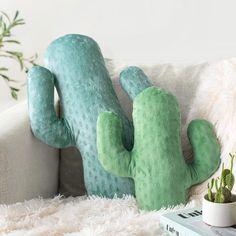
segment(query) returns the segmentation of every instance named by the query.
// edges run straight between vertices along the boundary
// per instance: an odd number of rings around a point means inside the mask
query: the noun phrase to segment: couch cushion
[[[40,196],[46,198],[51,197],[57,194],[58,186],[58,179],[59,151],[44,144],[35,138],[34,138],[30,128],[26,100],[0,114],[0,204],[7,204],[26,200]]]
[[[67,197],[70,196],[80,196],[85,194],[86,192],[84,181],[83,172],[83,168],[82,159],[80,153],[78,149],[74,147],[70,147],[72,148],[61,149],[60,154],[60,158],[59,179],[59,193]]]

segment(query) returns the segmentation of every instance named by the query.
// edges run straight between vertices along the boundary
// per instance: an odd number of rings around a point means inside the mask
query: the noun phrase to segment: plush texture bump
[[[119,115],[112,112],[105,112],[99,115],[97,126],[97,143],[100,162],[106,170],[118,176],[129,177],[133,178],[135,183],[135,191],[138,203],[141,208],[147,210],[157,210],[163,207],[186,203],[187,199],[187,192],[190,187],[205,180],[215,172],[220,163],[220,146],[214,133],[212,125],[205,120],[195,120],[190,123],[188,130],[188,136],[194,152],[194,160],[190,163],[186,163],[184,159],[181,146],[180,131],[181,127],[179,106],[175,97],[170,93],[162,89],[151,87],[145,90],[135,97],[133,107],[134,137],[134,146],[132,151],[128,151],[123,145],[121,137],[124,131]]]
[[[51,43],[47,50],[45,60],[47,69],[40,66],[33,67],[28,74],[28,94],[30,122],[34,135],[44,142],[54,147],[63,148],[71,146],[75,146],[79,149],[82,156],[83,162],[85,186],[89,195],[100,195],[110,197],[115,195],[120,196],[124,194],[134,194],[134,185],[132,179],[119,177],[110,174],[104,170],[98,161],[96,143],[96,123],[98,115],[103,111],[112,111],[118,114],[121,118],[125,131],[122,138],[126,148],[131,150],[133,143],[133,136],[132,125],[125,116],[122,110],[114,90],[99,47],[95,41],[87,36],[79,35],[67,35],[58,39]],[[56,86],[63,109],[63,113],[62,118],[58,118],[54,109],[54,86]]]

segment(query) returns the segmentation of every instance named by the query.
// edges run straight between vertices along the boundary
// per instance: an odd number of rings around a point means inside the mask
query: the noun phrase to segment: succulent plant
[[[233,173],[233,166],[234,158],[235,156],[230,153],[229,153],[231,160],[230,165],[230,169],[225,169],[224,167],[224,163],[222,163],[222,167],[221,176],[216,178],[217,179],[212,178],[210,182],[207,186],[208,188],[208,190],[207,197],[209,201],[217,203],[227,203],[231,202],[231,198],[232,194],[231,192],[233,188],[235,180]],[[215,193],[212,191],[214,186],[216,191]],[[219,184],[220,181],[220,186]]]
[[[214,185],[214,179],[213,177],[210,183],[208,183],[208,199],[211,201],[213,201],[214,197],[213,194],[212,189]]]

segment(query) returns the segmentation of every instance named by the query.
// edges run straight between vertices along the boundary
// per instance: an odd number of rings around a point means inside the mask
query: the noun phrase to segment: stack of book
[[[206,224],[202,221],[202,210],[199,208],[192,208],[188,209],[180,210],[176,211],[167,213],[162,215],[160,219],[161,228],[166,235],[179,236],[236,236],[236,226],[223,228],[218,227],[214,227]]]

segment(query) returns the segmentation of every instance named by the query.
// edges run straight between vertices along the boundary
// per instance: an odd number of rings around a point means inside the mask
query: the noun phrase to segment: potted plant
[[[222,169],[220,179],[218,176],[215,180],[214,177],[209,184],[208,182],[208,193],[204,196],[203,201],[202,207],[203,221],[207,224],[214,226],[221,227],[228,227],[236,224],[236,195],[231,192],[233,188],[235,180],[233,173],[233,169],[234,155],[229,154],[231,159],[230,165],[230,169],[224,169],[224,162],[222,165]],[[213,188],[215,188],[215,192],[213,192]]]
[[[13,30],[17,27],[25,24],[24,20],[19,17],[19,13],[17,10],[12,20],[5,12],[0,12],[0,79],[3,79],[7,84],[10,90],[11,94],[14,99],[17,99],[17,94],[20,88],[18,80],[12,79],[9,73],[10,69],[9,68],[9,60],[15,61],[19,64],[21,72],[22,71],[28,72],[28,66],[35,65],[35,61],[37,57],[37,54],[29,58],[25,58],[23,52],[19,51],[14,47],[20,44],[20,41],[15,38],[13,34]]]

